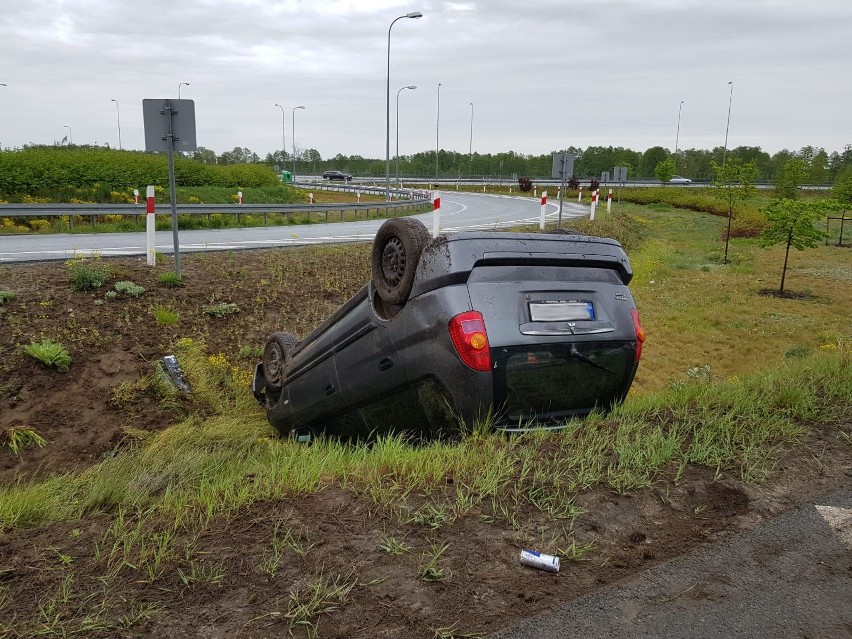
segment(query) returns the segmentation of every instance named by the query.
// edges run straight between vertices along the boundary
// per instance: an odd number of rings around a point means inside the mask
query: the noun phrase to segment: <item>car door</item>
[[[379,321],[372,311],[368,295],[349,313],[335,325],[336,367],[347,414],[358,408],[368,431],[377,428],[403,426],[384,421],[388,419],[395,421],[391,411],[385,411],[381,408],[402,392],[407,398],[406,378],[399,356],[384,322]],[[382,424],[374,423],[376,414],[382,414]]]
[[[324,420],[340,412],[343,408],[344,399],[339,385],[334,354],[334,337],[335,325],[330,327],[295,354],[287,369],[288,380],[287,385],[292,413],[296,419],[297,427],[316,426],[321,427]]]

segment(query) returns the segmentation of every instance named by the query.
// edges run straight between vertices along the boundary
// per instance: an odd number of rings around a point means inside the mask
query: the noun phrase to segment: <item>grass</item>
[[[8,301],[14,300],[16,297],[16,293],[12,291],[6,291],[0,290],[0,305],[2,305]]]
[[[168,288],[175,288],[181,285],[181,275],[172,271],[168,271],[170,272],[165,272],[159,275],[157,280],[159,285]]]
[[[0,445],[4,446],[10,450],[14,455],[19,456],[22,450],[25,448],[33,446],[41,448],[46,444],[46,440],[37,433],[34,429],[18,427],[9,427],[0,432]]]
[[[283,615],[287,621],[289,629],[302,628],[310,639],[318,637],[318,618],[322,615],[331,613],[339,609],[347,600],[350,593],[357,584],[357,580],[350,575],[346,576],[339,575],[333,580],[320,575],[303,586],[290,592],[287,608]]]
[[[157,324],[165,326],[173,326],[177,324],[179,320],[179,314],[174,310],[168,307],[161,305],[156,305],[151,310],[151,312],[154,317]]]
[[[62,344],[53,342],[49,339],[45,338],[40,342],[32,342],[24,348],[26,354],[40,362],[46,366],[55,368],[60,371],[65,372],[69,370],[72,360],[71,356]]]

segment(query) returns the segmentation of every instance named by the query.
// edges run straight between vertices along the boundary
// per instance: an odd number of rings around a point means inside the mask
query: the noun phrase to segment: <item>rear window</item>
[[[586,413],[597,407],[606,408],[623,399],[632,381],[636,368],[633,342],[585,343],[579,342],[496,348],[491,351],[494,362],[495,405],[501,406],[508,422],[516,423],[531,419],[546,420]]]

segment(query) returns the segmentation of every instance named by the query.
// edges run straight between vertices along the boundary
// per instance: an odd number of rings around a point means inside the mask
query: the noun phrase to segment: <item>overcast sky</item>
[[[391,50],[391,151],[394,155],[396,92],[406,84],[418,87],[400,94],[400,153],[435,149],[438,86],[440,82],[440,148],[468,152],[473,102],[473,151],[540,154],[570,146],[619,145],[641,150],[657,144],[674,149],[679,101],[683,101],[679,148],[709,148],[724,144],[730,80],[734,86],[728,146],[759,145],[769,152],[811,144],[833,152],[852,142],[852,0],[593,0],[483,0],[448,2],[437,0],[83,0],[0,0],[0,84],[0,143],[4,147],[59,141],[70,129],[75,144],[118,144],[116,98],[120,111],[123,147],[144,149],[142,98],[176,98],[181,81],[181,96],[195,101],[198,144],[220,152],[243,145],[263,156],[282,146],[282,113],[275,102],[285,107],[287,148],[291,146],[292,107],[306,105],[296,113],[295,136],[298,147],[318,149],[324,158],[339,153],[385,157],[385,108],[388,28],[394,17],[419,10],[424,18],[399,20],[393,27]]]

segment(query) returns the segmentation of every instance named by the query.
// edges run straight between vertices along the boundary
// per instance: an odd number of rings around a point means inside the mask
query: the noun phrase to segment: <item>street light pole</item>
[[[686,102],[682,99],[680,102],[678,116],[678,120],[676,137],[676,141],[674,157],[675,168],[676,170],[676,165],[678,149],[679,137],[679,130],[680,126],[682,105]]]
[[[286,170],[286,133],[285,114],[284,107],[277,103],[273,105],[281,109],[282,117],[282,162]]]
[[[67,128],[69,132],[69,145],[73,145],[73,139],[71,127],[68,125],[63,125],[63,128]]]
[[[293,108],[292,113],[292,117],[291,122],[292,128],[291,135],[293,151],[293,179],[295,182],[296,168],[296,160],[295,137],[295,111],[299,109],[305,109],[306,107],[302,105]]]
[[[190,83],[186,82],[180,82],[178,86],[178,99],[181,99],[181,86],[186,85],[186,86],[190,86]]]
[[[408,89],[413,90],[417,89],[416,85],[412,85],[406,86],[398,90],[396,97],[396,178],[397,188],[400,188],[399,161],[399,98],[401,91]]]
[[[474,109],[474,105],[471,101],[470,105],[471,109],[470,126],[470,135],[469,158],[469,179],[473,178],[472,177],[472,146],[473,124]]]
[[[390,174],[389,151],[389,145],[390,127],[389,123],[390,105],[390,59],[391,31],[394,24],[399,20],[405,18],[417,19],[422,17],[422,12],[416,11],[395,18],[390,24],[388,31],[387,56],[386,98],[386,201],[390,201]]]
[[[728,84],[730,87],[729,106],[727,120],[725,139],[725,142],[723,150],[723,161],[722,165],[725,166],[727,148],[728,136],[730,121],[733,87],[733,82],[729,80]]]
[[[440,95],[441,83],[438,83],[437,102],[436,129],[436,160],[435,183],[437,189],[437,185],[439,170],[439,133],[440,111]]]
[[[119,102],[115,99],[111,99],[111,101],[116,103],[117,115],[118,138],[119,142],[119,149],[122,150],[121,134],[120,119],[120,113]]]

